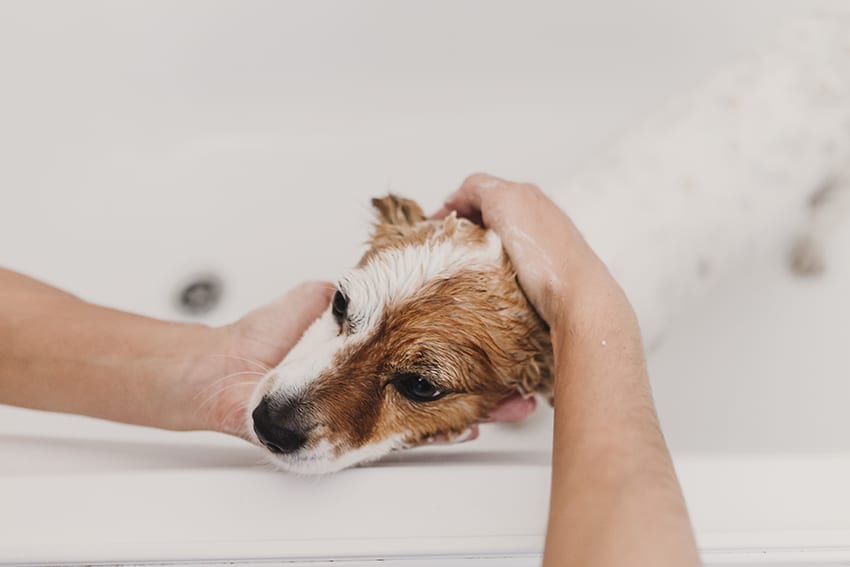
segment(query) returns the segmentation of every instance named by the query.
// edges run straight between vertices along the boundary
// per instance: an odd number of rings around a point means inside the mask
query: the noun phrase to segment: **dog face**
[[[254,395],[250,427],[282,468],[301,473],[326,473],[378,458],[393,450],[418,445],[435,436],[457,437],[514,392],[550,394],[552,356],[548,330],[521,293],[497,235],[453,215],[441,221],[427,221],[416,203],[393,196],[372,200],[379,217],[368,250],[358,265],[340,280],[330,308],[312,325],[282,363],[262,380]]]

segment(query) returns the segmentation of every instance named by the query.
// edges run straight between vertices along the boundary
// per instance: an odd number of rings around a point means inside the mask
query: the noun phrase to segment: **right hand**
[[[608,298],[623,294],[602,261],[598,258],[569,217],[534,184],[516,183],[481,173],[468,177],[459,189],[447,199],[443,208],[436,216],[441,217],[452,211],[495,231],[501,238],[503,245],[517,272],[519,282],[529,300],[544,320],[552,327],[562,322],[579,294],[585,302],[588,293],[599,293]]]

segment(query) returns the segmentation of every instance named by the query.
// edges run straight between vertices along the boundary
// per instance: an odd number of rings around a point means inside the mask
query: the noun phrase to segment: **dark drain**
[[[211,274],[206,274],[201,276],[197,276],[189,280],[187,284],[179,291],[178,298],[178,303],[181,310],[185,313],[193,315],[202,315],[208,313],[217,306],[221,298],[223,285],[220,278]]]

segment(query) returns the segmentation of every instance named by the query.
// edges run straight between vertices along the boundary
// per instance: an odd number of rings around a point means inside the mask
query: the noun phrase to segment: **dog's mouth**
[[[265,460],[276,468],[283,471],[301,474],[322,474],[337,471],[345,467],[337,467],[333,466],[333,460],[328,458],[326,455],[311,453],[310,451],[303,451],[298,453],[282,454],[276,454],[270,451],[265,454]]]

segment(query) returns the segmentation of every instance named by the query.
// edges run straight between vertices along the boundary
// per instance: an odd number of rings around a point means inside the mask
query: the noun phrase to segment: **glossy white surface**
[[[225,281],[224,302],[207,321],[226,322],[304,278],[330,278],[355,260],[369,217],[367,199],[390,188],[432,207],[470,171],[484,169],[553,186],[599,146],[655,107],[768,37],[775,23],[811,9],[811,4],[780,2],[656,2],[543,5],[499,3],[152,3],[6,3],[0,6],[0,156],[0,263],[59,284],[89,299],[159,317],[179,317],[172,296],[187,276],[214,269]],[[520,564],[534,564],[541,546],[547,502],[550,413],[546,409],[522,426],[489,426],[472,445],[409,452],[376,465],[321,479],[290,477],[265,468],[260,451],[237,441],[203,433],[178,434],[0,407],[0,562],[363,559],[440,555],[452,562],[497,564],[503,554]],[[681,315],[650,360],[660,415],[677,464],[706,560],[711,564],[850,562],[850,418],[845,405],[850,396],[850,305],[845,296],[850,283],[850,229],[834,247],[830,272],[820,280],[796,281],[784,271],[785,241]]]
[[[545,409],[521,427],[489,426],[478,442],[459,447],[413,451],[372,466],[318,479],[281,475],[259,464],[260,452],[239,442],[207,434],[172,434],[78,418],[7,409],[1,413],[0,501],[4,501],[0,555],[5,561],[42,560],[246,559],[316,557],[378,557],[415,554],[484,555],[532,555],[539,549],[546,510],[549,412]],[[782,271],[778,252],[726,287],[719,289],[675,324],[670,338],[651,358],[659,410],[672,449],[707,562],[715,564],[793,560],[850,559],[850,491],[845,490],[850,464],[846,414],[850,304],[842,299],[850,279],[850,264],[836,261],[830,275],[818,281],[797,282]],[[845,230],[835,249],[850,246],[850,230]]]

